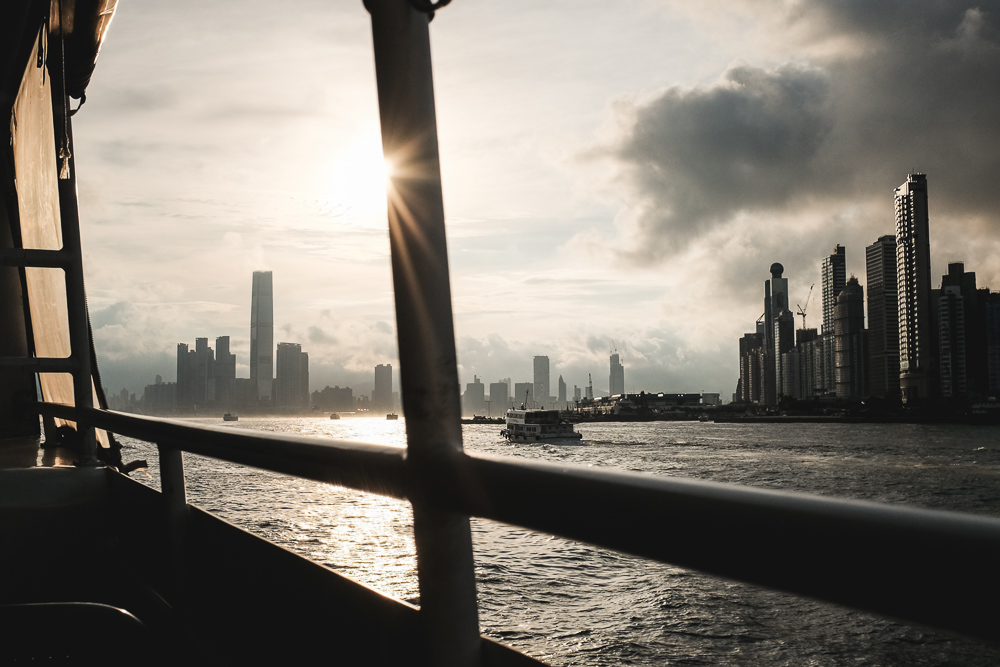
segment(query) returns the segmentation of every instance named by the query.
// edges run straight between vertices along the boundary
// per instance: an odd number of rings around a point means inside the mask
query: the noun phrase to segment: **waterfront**
[[[558,665],[669,664],[750,664],[875,665],[998,664],[1000,650],[832,607],[477,519],[473,524],[479,586],[481,625],[485,633]],[[655,422],[640,424],[589,424],[578,427],[585,437],[581,445],[512,445],[500,440],[497,425],[465,425],[465,444],[469,451],[589,465],[927,507],[1000,516],[1000,428],[936,425],[719,424],[692,422]],[[226,519],[396,597],[418,602],[411,518],[408,504],[185,455],[190,501]],[[404,423],[371,419],[244,419],[229,426],[404,445]],[[148,446],[127,442],[126,459],[144,456],[156,460]],[[650,530],[669,531],[669,526],[650,526]],[[222,425],[220,419],[194,421]],[[736,552],[754,545],[734,545]]]

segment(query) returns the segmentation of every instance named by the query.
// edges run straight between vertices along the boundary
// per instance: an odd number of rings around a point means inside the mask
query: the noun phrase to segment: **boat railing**
[[[173,496],[173,516],[183,522],[184,482],[180,451],[406,500],[444,512],[501,522],[751,584],[755,584],[990,641],[999,639],[993,602],[1000,593],[1000,519],[768,490],[679,478],[667,478],[524,460],[460,453],[433,462],[412,460],[403,447],[281,435],[53,404],[36,404],[39,414],[86,422],[94,427],[159,445],[162,489]],[[428,586],[449,586],[447,577],[420,571],[425,565],[418,550],[417,566],[422,599]],[[415,522],[415,542],[422,542],[418,533],[428,525]],[[435,545],[439,549],[465,548],[446,542]]]

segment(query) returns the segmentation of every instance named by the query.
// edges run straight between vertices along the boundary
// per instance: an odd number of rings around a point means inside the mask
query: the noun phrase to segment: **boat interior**
[[[413,0],[364,0],[371,17],[384,152],[394,156],[405,144],[415,169],[394,177],[388,215],[408,448],[258,433],[108,411],[87,315],[71,117],[80,106],[117,4],[115,0],[25,0],[5,5],[0,26],[0,98],[9,122],[0,169],[0,610],[5,636],[0,662],[40,661],[173,664],[182,659],[304,662],[322,656],[346,664],[521,665],[539,661],[480,635],[470,517],[481,517],[993,642],[1000,638],[995,600],[1000,596],[1000,520],[715,484],[467,454],[462,447],[461,416],[435,121],[428,30],[436,3]],[[398,601],[236,527],[186,502],[183,451],[406,500],[413,505],[420,606]],[[128,477],[142,462],[123,461],[116,435],[156,443],[160,459],[160,492]]]

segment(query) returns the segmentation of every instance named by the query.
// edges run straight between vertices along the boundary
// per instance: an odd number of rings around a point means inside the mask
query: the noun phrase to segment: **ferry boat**
[[[228,422],[233,421],[238,421],[239,419],[238,414],[226,412],[223,416],[223,420]]]
[[[267,433],[115,412],[107,409],[87,310],[70,99],[82,100],[117,0],[20,0],[0,9],[0,109],[7,138],[0,142],[0,584],[0,617],[6,637],[3,656],[13,662],[73,661],[79,664],[130,664],[137,659],[158,664],[259,662],[306,663],[323,654],[343,664],[483,666],[542,664],[481,634],[470,520],[473,516],[986,640],[997,641],[1000,624],[1000,519],[541,462],[470,454],[463,450],[460,401],[429,43],[430,15],[447,0],[364,0],[371,19],[383,149],[397,164],[387,205],[407,448]],[[184,452],[400,499],[412,505],[420,607],[385,595],[236,527],[185,501]],[[160,491],[127,477],[142,461],[124,462],[116,434],[158,445]]]
[[[509,409],[506,414],[506,428],[500,431],[501,436],[512,442],[536,442],[558,440],[581,440],[583,435],[575,431],[572,424],[560,418],[560,412],[556,410],[526,409]]]

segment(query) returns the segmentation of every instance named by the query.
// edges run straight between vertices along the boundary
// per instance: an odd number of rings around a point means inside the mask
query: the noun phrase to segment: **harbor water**
[[[482,633],[556,665],[674,664],[679,665],[1000,665],[1000,648],[810,600],[806,600],[487,521],[473,519]],[[721,424],[694,422],[580,424],[584,440],[564,445],[512,445],[500,439],[498,425],[465,425],[465,448],[471,452],[546,460],[666,476],[679,476],[774,489],[1000,516],[1000,426],[874,424]],[[184,454],[189,502],[394,597],[419,604],[411,512],[407,503]],[[405,422],[360,418],[324,418],[241,419],[226,426],[405,446]],[[158,487],[155,447],[123,438],[125,460],[148,458],[149,476],[132,475]],[[222,419],[196,419],[197,423],[223,425]],[[754,545],[733,545],[734,556]],[[649,531],[670,531],[670,526],[655,525]]]

